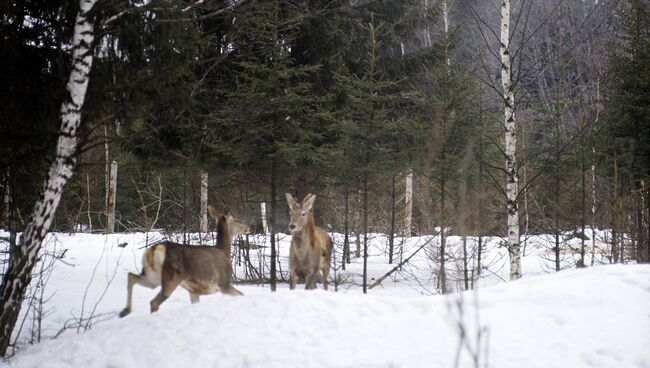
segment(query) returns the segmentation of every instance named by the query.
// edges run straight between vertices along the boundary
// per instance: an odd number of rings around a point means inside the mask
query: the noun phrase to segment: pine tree
[[[207,144],[211,152],[230,165],[241,165],[261,176],[271,192],[265,197],[270,201],[271,255],[271,287],[275,290],[276,274],[276,246],[275,242],[278,192],[286,184],[284,179],[296,167],[318,165],[321,160],[320,148],[325,138],[319,126],[322,120],[316,110],[321,100],[314,93],[312,82],[314,74],[319,70],[319,65],[297,64],[291,52],[301,29],[300,25],[306,10],[299,2],[277,0],[270,2],[244,4],[237,9],[237,31],[232,41],[233,53],[232,59],[228,61],[231,74],[230,84],[216,96],[219,108],[213,114],[207,125],[210,139]]]

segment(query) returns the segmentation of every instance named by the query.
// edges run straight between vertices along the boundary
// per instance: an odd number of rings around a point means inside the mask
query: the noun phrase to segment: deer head
[[[286,193],[286,197],[289,208],[290,216],[289,227],[289,231],[294,234],[302,232],[307,225],[310,211],[312,211],[314,202],[317,197],[313,194],[309,194],[303,199],[302,203],[297,203],[290,193]]]
[[[236,237],[240,235],[250,234],[250,226],[246,224],[240,220],[229,214],[224,214],[209,204],[208,209],[210,214],[214,219],[218,223],[225,221],[225,225],[229,232],[232,237]]]

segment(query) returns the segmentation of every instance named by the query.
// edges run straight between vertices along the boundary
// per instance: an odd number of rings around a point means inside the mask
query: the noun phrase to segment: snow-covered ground
[[[524,278],[515,282],[505,282],[508,273],[506,253],[498,238],[487,238],[482,261],[484,267],[477,290],[437,296],[435,254],[438,238],[418,237],[396,240],[396,260],[403,259],[422,248],[403,268],[363,295],[361,291],[361,257],[341,271],[337,252],[336,277],[342,282],[328,291],[289,291],[285,283],[273,294],[266,285],[237,284],[245,297],[203,296],[199,304],[191,305],[186,290],[178,289],[156,314],[149,315],[149,301],[157,291],[135,286],[132,314],[122,320],[116,317],[126,302],[126,273],[139,271],[143,244],[163,238],[160,233],[99,235],[81,234],[53,234],[48,237],[47,250],[59,257],[44,257],[48,280],[33,283],[34,295],[43,297],[40,343],[29,345],[29,340],[37,340],[39,303],[34,299],[25,302],[17,353],[0,367],[180,367],[473,367],[476,358],[482,367],[624,367],[637,368],[650,367],[650,268],[646,265],[604,265],[554,273],[548,238],[530,237],[523,262]],[[387,264],[385,236],[373,235],[368,263],[370,284],[394,267]],[[451,289],[463,289],[462,261],[450,256],[462,254],[462,238],[450,237],[448,254],[452,260],[447,267]],[[263,254],[268,254],[269,240],[259,235],[250,239],[261,246],[249,251],[252,265],[265,267]],[[563,254],[562,267],[574,268],[579,240],[573,239]],[[288,237],[280,236],[280,270],[287,271]],[[470,268],[476,265],[476,239],[469,237],[466,243]],[[605,262],[602,244],[597,244],[595,264]],[[243,266],[235,267],[239,280],[247,275]],[[461,343],[461,327],[467,338]],[[232,251],[236,261],[240,253]]]

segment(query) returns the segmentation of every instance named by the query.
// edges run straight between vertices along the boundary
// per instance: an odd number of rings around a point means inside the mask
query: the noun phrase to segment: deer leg
[[[291,271],[290,282],[290,288],[291,290],[295,289],[297,281],[297,276],[295,272],[296,271]]]
[[[198,303],[200,295],[195,293],[189,292],[190,298],[191,303],[194,304]]]
[[[220,288],[221,293],[226,294],[224,295],[237,296],[244,295],[244,294],[233,286],[234,285],[229,284],[229,285],[221,287]]]
[[[310,273],[306,275],[305,279],[306,287],[305,285],[305,290],[317,289],[316,288],[316,283],[318,272],[315,272],[311,271]]]
[[[162,276],[162,287],[159,293],[155,298],[151,300],[150,305],[150,310],[152,314],[157,311],[162,303],[167,299],[180,284],[182,282],[182,278],[180,276],[177,271],[169,266],[163,265]]]
[[[130,314],[132,306],[132,293],[134,284],[137,283],[137,282],[140,277],[139,275],[136,275],[130,272],[128,273],[127,290],[127,303],[125,308],[119,313],[119,317],[122,318],[129,314]]]
[[[329,268],[324,268],[321,270],[322,274],[322,281],[324,290],[328,290],[328,282]]]
[[[149,278],[148,278],[146,274],[137,275],[129,272],[128,274],[127,289],[127,304],[125,308],[118,314],[120,318],[124,317],[129,314],[130,314],[132,306],[132,299],[133,285],[138,284],[150,288],[154,288],[160,285]]]

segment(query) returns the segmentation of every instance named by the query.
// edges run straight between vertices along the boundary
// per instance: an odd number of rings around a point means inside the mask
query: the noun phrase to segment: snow
[[[43,340],[38,344],[26,345],[30,323],[28,318],[19,341],[21,348],[0,367],[248,367],[454,367],[457,353],[460,357],[458,367],[473,367],[472,354],[477,353],[481,367],[622,367],[639,368],[650,367],[650,268],[646,265],[609,265],[550,272],[549,240],[542,237],[531,237],[523,261],[523,278],[514,282],[504,282],[508,275],[506,252],[498,238],[487,239],[484,275],[477,290],[438,296],[435,291],[434,266],[428,258],[434,253],[437,240],[428,236],[397,240],[404,246],[403,259],[427,242],[409,264],[363,296],[360,290],[362,259],[355,259],[345,272],[337,268],[338,276],[346,280],[337,290],[323,291],[290,290],[282,283],[277,293],[270,293],[268,286],[237,285],[245,297],[203,296],[199,304],[191,305],[186,290],[178,289],[156,314],[149,314],[149,300],[158,292],[138,286],[134,288],[133,313],[124,319],[116,318],[126,301],[126,273],[140,271],[141,245],[163,238],[160,233],[99,235],[81,234],[50,234],[46,239],[47,250],[58,254],[67,249],[60,260],[52,261],[54,266],[43,291],[48,300],[44,305]],[[369,259],[370,278],[378,278],[394,266],[386,264],[385,238],[374,234]],[[288,237],[282,237],[280,243],[281,269],[285,273]],[[458,264],[452,261],[447,269],[454,288],[458,288]],[[89,329],[77,329],[73,322],[94,315]],[[251,262],[256,265],[261,254],[270,252],[267,246],[251,251]],[[450,237],[448,244],[453,255],[460,250],[461,238]],[[563,267],[575,265],[575,253],[564,254]],[[466,344],[460,345],[459,325],[467,332]],[[268,240],[259,235],[254,242],[268,244]],[[72,327],[53,338],[66,323]],[[243,278],[243,269],[239,266],[235,272]],[[25,304],[23,314],[29,317],[31,313]],[[475,242],[472,238],[468,243],[472,252]],[[597,264],[604,260],[600,255]]]

